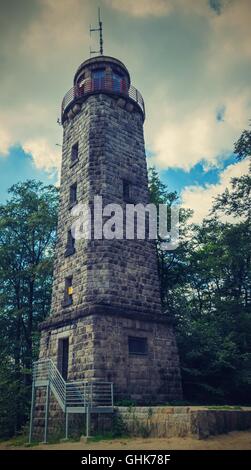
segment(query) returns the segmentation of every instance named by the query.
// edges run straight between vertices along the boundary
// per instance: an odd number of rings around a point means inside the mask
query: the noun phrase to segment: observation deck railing
[[[74,86],[68,91],[64,97],[62,102],[61,113],[61,118],[63,122],[65,112],[70,105],[76,102],[82,98],[91,94],[103,92],[108,93],[115,94],[126,98],[127,96],[131,100],[138,105],[142,112],[144,119],[145,117],[145,110],[144,101],[141,94],[134,86],[130,85],[129,89],[127,88],[126,81],[123,79],[118,80],[113,78],[105,77],[107,78],[101,78],[93,79],[89,78],[82,81],[81,83]]]

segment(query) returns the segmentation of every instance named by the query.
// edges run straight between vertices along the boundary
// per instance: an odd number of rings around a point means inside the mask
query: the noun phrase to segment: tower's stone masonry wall
[[[44,439],[45,419],[46,392],[46,387],[35,388],[36,396],[36,403],[34,411],[33,432],[33,439],[41,443]],[[62,410],[54,396],[51,392],[49,400],[50,400],[48,426],[48,433],[49,437],[58,438],[64,437],[65,429],[65,416]]]
[[[40,359],[50,358],[57,366],[58,356],[58,341],[63,338],[69,338],[69,353],[68,376],[68,380],[87,379],[92,379],[94,376],[94,317],[86,317],[77,322],[74,322],[65,326],[43,332],[41,336],[40,347]]]
[[[161,313],[161,308],[155,244],[151,241],[141,240],[77,240],[75,254],[69,257],[64,256],[68,232],[73,221],[69,208],[69,187],[77,181],[77,198],[79,203],[92,203],[94,195],[103,196],[103,204],[114,203],[125,204],[123,197],[123,179],[130,183],[130,202],[147,204],[149,200],[142,120],[141,112],[131,113],[118,105],[116,99],[102,94],[89,97],[83,104],[81,112],[72,120],[65,123],[64,134],[61,189],[61,201],[58,228],[58,238],[57,253],[54,272],[54,283],[52,301],[52,315],[58,316],[71,311],[75,311],[89,304],[107,304],[127,308],[136,308],[144,313],[148,312]],[[62,309],[65,277],[73,275],[73,292],[74,304],[68,309]],[[72,166],[71,159],[71,149],[75,142],[79,142],[79,161]]]
[[[114,383],[115,400],[130,398],[140,403],[162,403],[171,400],[177,400],[182,398],[179,366],[179,362],[175,338],[172,328],[168,324],[119,317],[115,315],[90,315],[75,322],[69,326],[61,327],[50,332],[45,330],[42,335],[40,353],[43,358],[47,356],[57,361],[58,340],[63,337],[69,336],[69,380],[80,379],[85,379],[109,381]],[[142,337],[147,339],[148,351],[146,355],[130,355],[128,349],[128,336]]]
[[[95,317],[94,324],[95,331],[94,336],[94,341],[95,347],[94,352],[95,378],[100,378],[113,382],[115,389],[115,398],[118,399],[130,398],[140,402],[158,403],[181,398],[180,374],[179,369],[179,362],[174,334],[172,328],[167,324],[132,319],[108,316]],[[128,336],[142,337],[147,339],[148,351],[146,355],[133,355],[128,353]]]

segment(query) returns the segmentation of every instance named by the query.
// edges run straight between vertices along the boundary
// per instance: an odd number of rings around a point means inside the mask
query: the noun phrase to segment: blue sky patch
[[[177,191],[178,195],[186,186],[204,186],[212,184],[216,184],[219,182],[221,173],[227,166],[231,164],[236,163],[235,155],[231,155],[226,158],[221,160],[217,167],[213,167],[205,172],[204,162],[200,162],[197,164],[189,171],[181,170],[183,169],[172,168],[165,170],[160,171],[160,175],[161,179],[168,187],[169,191]]]
[[[29,179],[34,179],[39,180],[47,184],[55,184],[57,180],[57,174],[50,174],[43,170],[37,169],[34,164],[32,158],[29,154],[26,154],[20,146],[15,146],[10,149],[9,155],[5,157],[1,156],[0,159],[0,202],[3,203],[8,197],[8,189],[15,183]]]

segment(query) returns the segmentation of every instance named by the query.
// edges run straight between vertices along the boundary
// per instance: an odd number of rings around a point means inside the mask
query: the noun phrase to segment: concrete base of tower
[[[133,400],[138,404],[159,404],[174,400],[182,400],[182,392],[178,353],[174,334],[172,326],[165,321],[163,315],[161,321],[149,321],[145,315],[138,315],[135,319],[131,315],[127,317],[110,313],[101,315],[96,313],[73,319],[68,323],[48,323],[42,332],[40,352],[40,358],[50,357],[59,367],[60,341],[64,338],[68,338],[68,380],[88,379],[95,381],[106,381],[113,382],[115,403],[127,399]]]

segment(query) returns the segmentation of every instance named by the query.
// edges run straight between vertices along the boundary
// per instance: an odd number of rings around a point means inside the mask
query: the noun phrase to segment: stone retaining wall
[[[97,434],[102,435],[113,433],[114,435],[127,434],[130,436],[170,438],[171,437],[181,437],[192,436],[198,439],[204,439],[210,436],[240,430],[246,430],[251,429],[251,409],[234,410],[210,409],[195,407],[173,407],[167,406],[163,407],[159,406],[149,407],[116,407],[114,413],[102,414],[91,414],[91,427],[90,432],[93,436]],[[51,406],[50,410],[48,431],[49,439],[54,438],[64,437],[65,433],[65,418],[58,405],[55,399],[51,397]],[[69,437],[85,435],[86,427],[84,414],[74,414],[69,416]],[[37,440],[43,440],[44,430],[44,408],[38,405],[37,414],[37,418],[34,423],[34,429],[33,438]]]
[[[116,410],[116,415],[121,418],[130,435],[149,437],[172,437],[176,436],[183,437],[191,435],[199,439],[206,438],[210,436],[237,430],[246,430],[251,428],[251,409],[236,410],[232,409],[227,410],[195,408],[191,407],[118,407]]]

